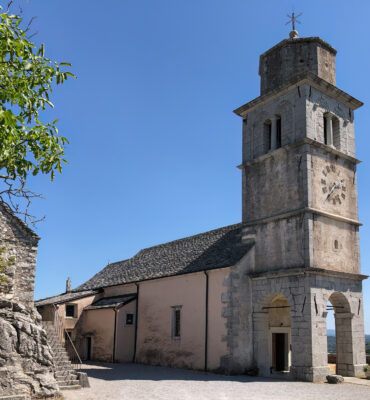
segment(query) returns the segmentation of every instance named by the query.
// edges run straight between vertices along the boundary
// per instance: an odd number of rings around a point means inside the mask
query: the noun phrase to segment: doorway
[[[91,337],[87,337],[86,340],[86,360],[89,361],[91,360],[92,348],[92,341]]]
[[[285,371],[289,368],[288,365],[289,352],[288,343],[288,333],[276,332],[272,332],[272,354],[273,358],[272,363],[273,369],[276,371]]]

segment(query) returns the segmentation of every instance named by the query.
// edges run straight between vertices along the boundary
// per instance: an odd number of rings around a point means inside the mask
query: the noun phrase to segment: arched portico
[[[330,296],[328,300],[332,305],[334,309],[336,340],[336,373],[345,376],[354,376],[353,359],[353,343],[352,324],[353,312],[352,314],[350,304],[344,294],[339,292],[333,292]]]
[[[286,374],[290,373],[291,359],[291,306],[288,298],[281,293],[270,293],[262,299],[257,309],[253,314],[254,338],[254,351],[256,363],[261,376],[270,376],[276,374]]]

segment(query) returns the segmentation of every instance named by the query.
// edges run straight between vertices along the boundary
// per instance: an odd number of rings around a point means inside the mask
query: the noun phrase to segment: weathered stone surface
[[[77,373],[78,377],[79,383],[82,388],[89,388],[90,386],[87,374],[83,372],[79,372]]]
[[[35,309],[31,308],[27,309],[21,304],[13,302],[2,302],[3,307],[0,310],[0,396],[25,394],[29,398],[47,398],[59,396],[57,384],[54,377],[53,365],[53,361],[49,346],[47,343],[45,331],[39,324],[39,317]],[[22,312],[13,312],[17,310]]]
[[[333,374],[331,375],[327,375],[326,378],[328,382],[328,383],[332,384],[336,384],[344,382],[344,378],[340,375],[337,375]]]
[[[41,318],[34,307],[33,298],[34,280],[38,238],[36,234],[31,230],[0,203],[0,396],[11,396],[8,398],[16,398],[23,395],[25,399],[59,397],[58,387],[54,375],[54,363],[44,330],[41,325]]]

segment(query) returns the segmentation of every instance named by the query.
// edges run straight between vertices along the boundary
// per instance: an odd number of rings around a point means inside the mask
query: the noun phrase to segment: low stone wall
[[[335,364],[336,362],[336,353],[329,353],[328,356],[328,363]],[[370,365],[370,355],[367,355],[366,358],[366,363]]]

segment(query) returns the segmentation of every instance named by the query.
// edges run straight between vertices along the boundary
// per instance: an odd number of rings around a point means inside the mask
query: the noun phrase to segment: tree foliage
[[[62,164],[66,162],[64,152],[65,146],[68,142],[66,138],[58,134],[57,121],[42,122],[42,112],[48,107],[54,107],[50,99],[54,84],[63,84],[70,77],[75,77],[72,73],[63,70],[71,64],[62,62],[58,63],[52,61],[45,56],[45,48],[42,44],[38,49],[28,36],[29,24],[25,27],[20,15],[11,14],[9,10],[5,12],[0,6],[0,180],[1,184],[0,193],[0,201],[8,205],[15,213],[22,214],[27,222],[35,222],[28,210],[32,198],[39,195],[27,189],[25,185],[29,175],[46,174],[53,180],[55,173],[62,171]]]

